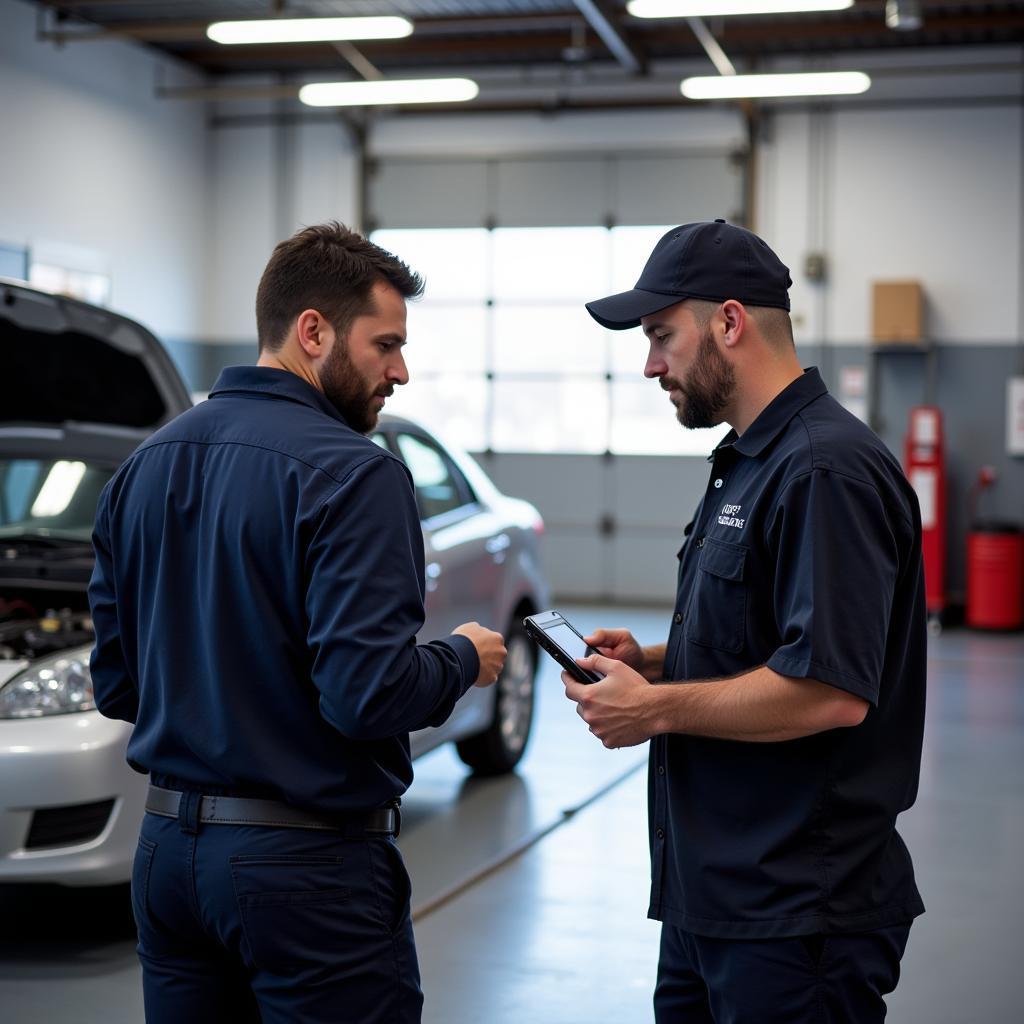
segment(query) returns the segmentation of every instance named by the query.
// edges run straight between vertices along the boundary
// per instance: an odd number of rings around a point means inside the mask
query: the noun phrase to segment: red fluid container
[[[968,534],[967,557],[967,595],[966,618],[968,626],[986,629],[1016,629],[1024,625],[1024,532],[1015,527],[994,526],[989,529],[981,526]]]

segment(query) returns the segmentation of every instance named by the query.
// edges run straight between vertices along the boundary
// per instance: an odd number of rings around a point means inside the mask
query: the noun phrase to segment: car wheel
[[[526,747],[532,722],[537,661],[537,648],[518,622],[509,628],[506,638],[507,655],[504,668],[495,686],[494,710],[490,724],[482,732],[455,743],[459,757],[479,775],[496,775],[510,772],[521,759]]]

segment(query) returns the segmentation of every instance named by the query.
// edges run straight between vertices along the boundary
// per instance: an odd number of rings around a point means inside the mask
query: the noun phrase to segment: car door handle
[[[485,548],[489,554],[496,555],[510,548],[511,542],[507,534],[503,533],[498,535],[490,538],[486,541]]]
[[[425,568],[426,588],[427,592],[433,592],[437,589],[439,579],[442,573],[442,566],[436,561],[427,564]]]

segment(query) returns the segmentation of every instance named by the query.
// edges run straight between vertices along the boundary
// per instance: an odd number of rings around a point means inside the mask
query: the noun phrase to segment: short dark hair
[[[279,350],[293,322],[304,309],[315,309],[323,315],[341,337],[346,337],[355,318],[373,311],[372,287],[379,281],[389,283],[406,299],[420,296],[424,287],[423,279],[398,258],[342,224],[334,221],[303,228],[276,246],[260,280],[255,300],[259,352]]]
[[[776,348],[795,345],[793,335],[791,318],[789,312],[780,308],[748,305],[744,304],[747,311],[756,322],[765,340]],[[699,330],[706,331],[714,314],[723,303],[704,300],[686,300]]]

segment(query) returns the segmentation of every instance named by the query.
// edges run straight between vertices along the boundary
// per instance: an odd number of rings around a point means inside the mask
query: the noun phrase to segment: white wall
[[[1017,342],[1021,293],[1021,108],[965,108],[847,112],[836,114],[836,141],[828,214],[836,287],[827,327],[829,338],[863,340],[870,332],[870,281],[876,278],[920,278],[927,297],[929,334],[934,340],[965,342]]]
[[[1022,191],[1024,179],[1024,115],[1017,72],[1015,102],[994,99],[1007,93],[1006,74],[977,74],[946,79],[944,92],[929,98],[934,79],[913,79],[914,96],[906,80],[897,81],[905,105],[885,105],[896,87],[881,80],[882,102],[790,110],[781,106],[770,114],[760,155],[757,228],[792,268],[794,325],[798,341],[861,345],[870,340],[871,282],[876,279],[919,279],[924,285],[928,335],[944,343],[1013,344],[1020,342],[1024,315],[1022,308]],[[808,281],[802,267],[805,255],[814,251],[825,253],[829,279],[823,284]],[[1021,50],[1008,53],[1020,64]]]
[[[0,242],[28,247],[65,246],[80,250],[110,272],[112,283],[111,307],[140,320],[162,336],[193,337],[200,335],[200,310],[205,272],[206,166],[206,133],[202,106],[155,100],[152,87],[159,68],[165,84],[195,84],[195,75],[138,47],[118,42],[73,44],[60,49],[35,40],[35,7],[15,0],[0,0]]]
[[[210,183],[211,206],[208,230],[210,261],[203,320],[203,341],[216,344],[247,342],[256,337],[254,302],[259,279],[274,246],[301,227],[334,219],[352,225],[357,218],[358,160],[343,122],[274,123],[274,106],[258,102],[218,108],[210,127],[211,165]]]

